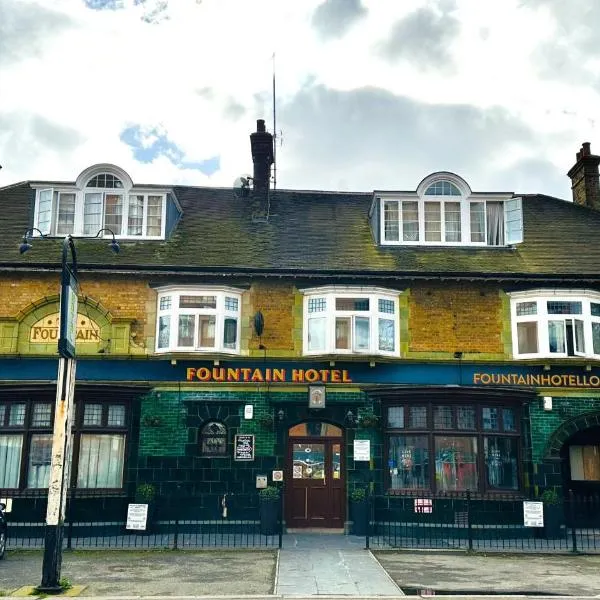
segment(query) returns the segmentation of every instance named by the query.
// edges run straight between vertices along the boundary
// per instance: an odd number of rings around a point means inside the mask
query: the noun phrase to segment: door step
[[[344,528],[287,528],[286,531],[287,533],[298,534],[333,534],[337,535],[344,534]]]

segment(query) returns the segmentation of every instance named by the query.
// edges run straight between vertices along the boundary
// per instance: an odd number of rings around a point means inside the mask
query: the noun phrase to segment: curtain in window
[[[87,434],[81,434],[78,473],[78,488],[122,488],[122,479],[124,459],[125,435]]]
[[[393,352],[395,349],[395,321],[391,319],[383,319],[379,318],[379,350]]]
[[[319,351],[325,349],[325,337],[326,319],[322,317],[318,318],[309,318],[308,323],[308,351]]]
[[[166,348],[169,346],[170,336],[170,326],[171,316],[160,316],[159,319],[158,348]]]
[[[225,348],[232,349],[236,349],[237,339],[237,319],[229,317],[224,319],[224,324],[223,343]]]
[[[477,457],[477,440],[473,437],[435,436],[435,467],[437,490],[442,491],[455,491],[478,490]]]
[[[194,340],[194,333],[195,315],[179,315],[178,340],[178,346],[190,347],[193,346]]]
[[[370,346],[370,319],[365,317],[355,317],[354,346],[354,350],[368,350]]]
[[[121,235],[123,212],[123,198],[121,195],[113,194],[106,194],[105,201],[105,219],[104,226],[112,230],[117,235]]]
[[[391,488],[396,489],[423,489],[429,487],[429,459],[428,440],[427,436],[390,436],[389,441],[389,452],[388,461],[391,478]]]
[[[549,351],[555,353],[565,353],[565,325],[563,320],[556,320],[554,321],[548,321]]]
[[[162,227],[162,196],[151,196],[148,196],[147,225],[146,235],[151,236],[160,236]]]
[[[21,463],[22,447],[23,439],[22,435],[0,435],[0,488],[17,488],[19,485],[19,478]]]
[[[128,199],[128,235],[142,235],[143,219],[144,195],[130,195]]]
[[[59,193],[58,210],[58,218],[57,222],[56,233],[65,235],[68,234],[73,233],[74,226],[76,195],[69,193]]]
[[[95,235],[102,226],[102,209],[103,197],[102,193],[86,193],[84,200],[84,224],[83,231],[84,235]]]
[[[386,241],[399,241],[399,217],[398,202],[386,202],[384,205],[384,235]]]
[[[425,241],[441,241],[441,207],[439,202],[426,202],[424,210],[425,220]]]
[[[538,353],[538,323],[533,321],[531,322],[521,322],[517,323],[518,350],[519,354]]]
[[[31,437],[29,456],[27,488],[44,488],[48,487],[50,474],[52,450],[52,434],[36,434]]]
[[[504,245],[504,220],[503,203],[499,202],[486,202],[487,220],[487,235],[488,245]]]
[[[484,457],[486,472],[487,482],[489,486],[494,488],[515,490],[518,489],[517,448],[517,438],[513,437],[484,437]]]
[[[418,206],[418,202],[406,201],[402,203],[403,241],[419,241],[419,225]]]

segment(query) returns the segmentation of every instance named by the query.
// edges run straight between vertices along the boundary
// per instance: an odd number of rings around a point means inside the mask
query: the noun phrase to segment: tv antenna
[[[278,139],[283,139],[281,133],[277,134],[276,115],[276,80],[275,57],[275,52],[273,52],[272,57],[272,100],[273,122],[273,190],[275,190],[277,185],[277,149]]]

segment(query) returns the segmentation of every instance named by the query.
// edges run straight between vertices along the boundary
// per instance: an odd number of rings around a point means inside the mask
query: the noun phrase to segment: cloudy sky
[[[272,89],[273,52],[277,84],[277,187],[367,191],[375,189],[413,189],[430,171],[449,170],[460,174],[478,191],[540,192],[571,199],[567,173],[583,140],[591,142],[593,153],[600,153],[600,0],[0,0],[0,186],[26,179],[72,180],[91,163],[112,162],[127,170],[135,182],[229,186],[237,175],[253,171],[248,136],[259,117],[273,130]]]

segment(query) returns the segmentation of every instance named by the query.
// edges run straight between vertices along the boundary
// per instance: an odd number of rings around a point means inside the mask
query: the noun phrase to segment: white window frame
[[[303,304],[303,354],[308,356],[321,355],[365,355],[400,356],[400,331],[399,298],[402,291],[376,287],[327,286],[299,290],[304,295]],[[324,345],[322,349],[310,349],[309,338],[309,320],[315,318],[325,318],[325,328]],[[394,320],[394,351],[379,350],[379,323],[380,319]],[[355,349],[354,324],[357,317],[369,318],[369,348],[363,350]],[[350,348],[346,349],[336,348],[336,317],[352,319],[351,324]],[[338,311],[335,307],[336,298],[369,298],[369,311]],[[309,303],[310,299],[324,299],[326,308],[322,311],[309,313]],[[394,313],[379,312],[379,299],[393,302]]]
[[[242,304],[243,289],[221,286],[202,287],[194,286],[165,286],[157,289],[157,301],[156,334],[155,351],[159,354],[178,352],[195,353],[209,353],[240,354],[240,347]],[[178,346],[178,328],[180,315],[215,315],[215,347],[201,347],[198,343],[198,321],[196,317],[194,325],[194,341],[192,346]],[[216,308],[179,308],[180,296],[216,296]],[[226,318],[235,318],[237,323],[235,348],[228,348],[224,346],[224,324]],[[159,325],[161,316],[169,318],[169,344],[165,347],[159,347]],[[226,297],[235,298],[238,302],[237,311],[226,310],[225,302]],[[161,298],[170,297],[171,301],[170,307],[161,310]]]
[[[75,185],[69,184],[54,185],[40,184],[31,185],[36,191],[33,226],[40,229],[44,235],[51,237],[64,237],[65,233],[57,234],[59,203],[60,194],[75,194],[75,210],[73,230],[69,233],[75,237],[88,237],[98,232],[84,233],[84,206],[86,194],[95,193],[102,194],[102,211],[98,230],[105,227],[106,195],[111,194],[122,196],[122,220],[120,232],[111,227],[117,239],[150,240],[165,240],[167,208],[167,197],[169,190],[138,187],[134,186],[129,177],[126,173],[115,167],[101,165],[86,170],[79,176]],[[129,196],[143,196],[143,212],[142,235],[128,234],[129,206]],[[159,235],[147,235],[148,227],[148,204],[150,196],[158,196],[161,200],[160,231]],[[123,187],[113,188],[105,188],[87,187],[88,182],[98,175],[104,173],[112,175],[121,180]],[[40,203],[42,195],[49,192],[52,196],[51,222],[47,227],[40,227]],[[111,238],[110,232],[103,232],[102,237]]]
[[[375,192],[375,201],[380,202],[379,219],[381,245],[426,246],[463,246],[493,248],[512,246],[523,241],[522,200],[511,193],[501,194],[489,194],[473,193],[467,183],[455,174],[449,173],[435,173],[422,180],[415,193]],[[488,244],[487,233],[487,202],[498,202],[504,204],[504,245]],[[441,236],[440,241],[425,241],[425,205],[430,202],[440,202]],[[418,207],[418,217],[419,223],[418,240],[403,240],[403,223],[402,206],[403,202],[416,202]],[[445,207],[447,202],[460,203],[460,233],[461,241],[446,241],[446,222]],[[484,204],[484,241],[478,242],[471,241],[471,206],[474,202]],[[398,240],[386,239],[386,206],[394,206],[398,216]],[[441,181],[447,181],[456,186],[462,195],[436,195],[426,194],[430,186]]]
[[[536,290],[510,293],[511,305],[511,322],[513,353],[514,358],[519,359],[544,358],[600,358],[600,354],[595,354],[593,350],[593,344],[592,323],[600,324],[600,316],[592,316],[591,311],[591,303],[600,303],[600,293],[590,290]],[[518,338],[518,324],[525,322],[537,322],[537,338],[538,348],[536,353],[519,353]],[[563,321],[565,333],[565,352],[560,352],[551,351],[548,330],[550,321]],[[547,308],[548,301],[559,302],[582,302],[582,314],[549,314]],[[517,316],[517,305],[526,302],[535,302],[537,314]],[[575,321],[583,321],[583,332],[584,350],[578,348],[575,327]],[[568,354],[566,322],[572,320],[573,334],[573,354]]]

